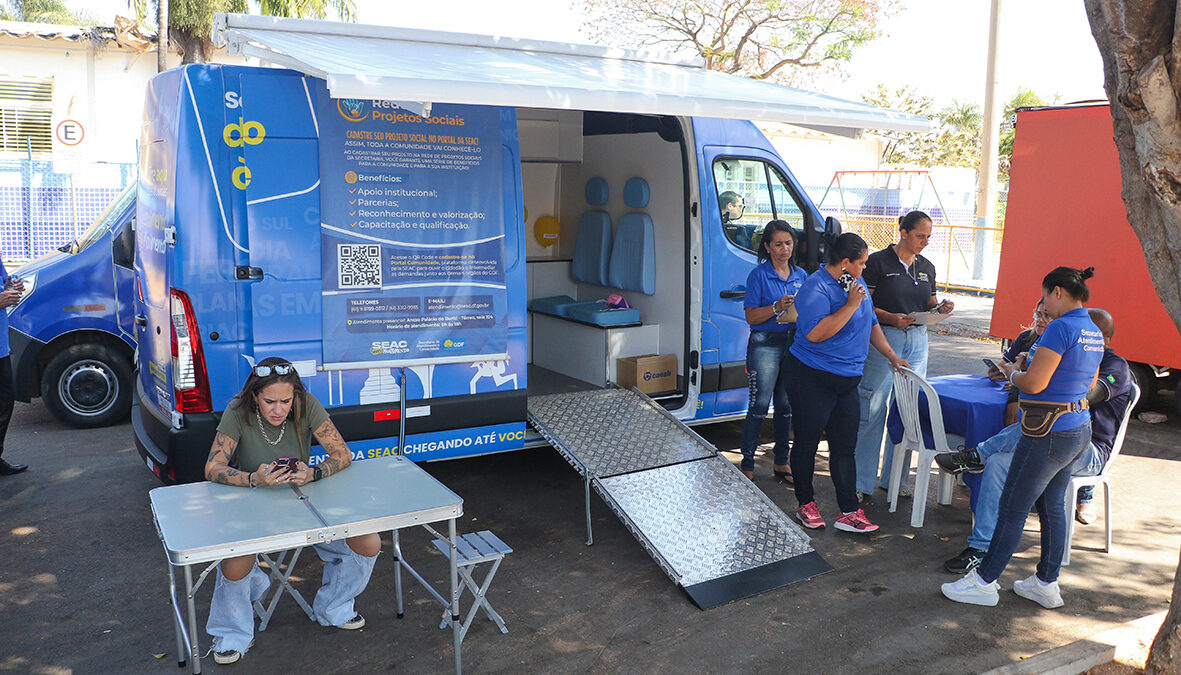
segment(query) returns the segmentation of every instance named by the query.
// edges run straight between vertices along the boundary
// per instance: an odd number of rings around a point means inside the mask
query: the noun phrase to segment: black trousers
[[[14,395],[15,385],[10,355],[0,358],[0,456],[3,456],[3,446],[14,408]]]
[[[841,376],[803,364],[789,351],[788,361],[790,372],[789,397],[793,411],[794,443],[791,455],[791,467],[795,484],[795,493],[801,506],[814,501],[813,479],[815,471],[815,457],[822,433],[827,434],[830,472],[835,489],[839,508],[844,513],[857,511],[855,450],[860,419],[860,402],[858,386],[862,376]]]

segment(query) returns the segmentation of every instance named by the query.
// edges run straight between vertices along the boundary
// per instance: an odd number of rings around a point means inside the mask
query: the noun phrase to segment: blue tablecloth
[[[1004,414],[1008,397],[1002,383],[994,382],[982,375],[952,375],[932,378],[928,380],[939,396],[945,432],[964,436],[966,447],[975,447],[1004,428]],[[892,402],[886,426],[892,443],[897,444],[903,438],[903,426],[896,405]],[[934,445],[930,428],[926,397],[920,393],[920,412],[924,441],[932,449]],[[964,473],[962,478],[972,491],[971,502],[974,511],[980,475]]]

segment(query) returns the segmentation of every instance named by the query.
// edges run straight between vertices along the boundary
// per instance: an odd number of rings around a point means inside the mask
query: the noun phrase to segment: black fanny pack
[[[1063,415],[1070,412],[1081,412],[1089,409],[1089,403],[1085,398],[1075,402],[1064,403],[1044,401],[1024,400],[1019,400],[1019,407],[1022,413],[1021,422],[1021,430],[1023,435],[1034,438],[1042,438],[1049,434],[1055,422]]]

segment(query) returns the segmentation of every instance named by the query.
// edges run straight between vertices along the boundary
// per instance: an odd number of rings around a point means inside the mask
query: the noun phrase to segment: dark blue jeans
[[[805,365],[789,352],[787,358],[790,381],[789,392],[793,407],[797,415],[794,447],[791,454],[791,464],[797,499],[801,506],[814,500],[813,478],[815,470],[815,457],[822,432],[826,435],[829,451],[829,468],[841,512],[851,512],[859,509],[856,493],[856,466],[854,456],[860,417],[859,376],[841,376]]]
[[[1036,574],[1044,582],[1057,581],[1065,548],[1067,522],[1063,499],[1070,482],[1072,465],[1091,440],[1091,425],[1089,420],[1081,426],[1063,431],[1055,431],[1042,438],[1033,438],[1022,435],[1014,451],[1009,471],[1000,499],[997,524],[986,554],[978,570],[979,577],[987,583],[998,579],[1018,546],[1030,510],[1036,503],[1041,531],[1041,555]]]
[[[794,331],[778,332],[752,330],[748,343],[746,366],[749,389],[748,411],[744,424],[740,448],[743,456],[740,468],[745,471],[754,471],[754,454],[770,404],[774,402],[773,428],[775,441],[774,450],[774,465],[784,466],[788,464],[792,416],[792,410],[787,391],[788,374],[785,365],[785,357],[793,339]]]

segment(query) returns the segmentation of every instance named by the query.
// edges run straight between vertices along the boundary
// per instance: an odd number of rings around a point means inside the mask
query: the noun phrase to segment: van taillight
[[[211,398],[203,350],[194,312],[189,298],[183,290],[171,289],[171,338],[173,377],[176,411],[184,413],[212,412]]]

